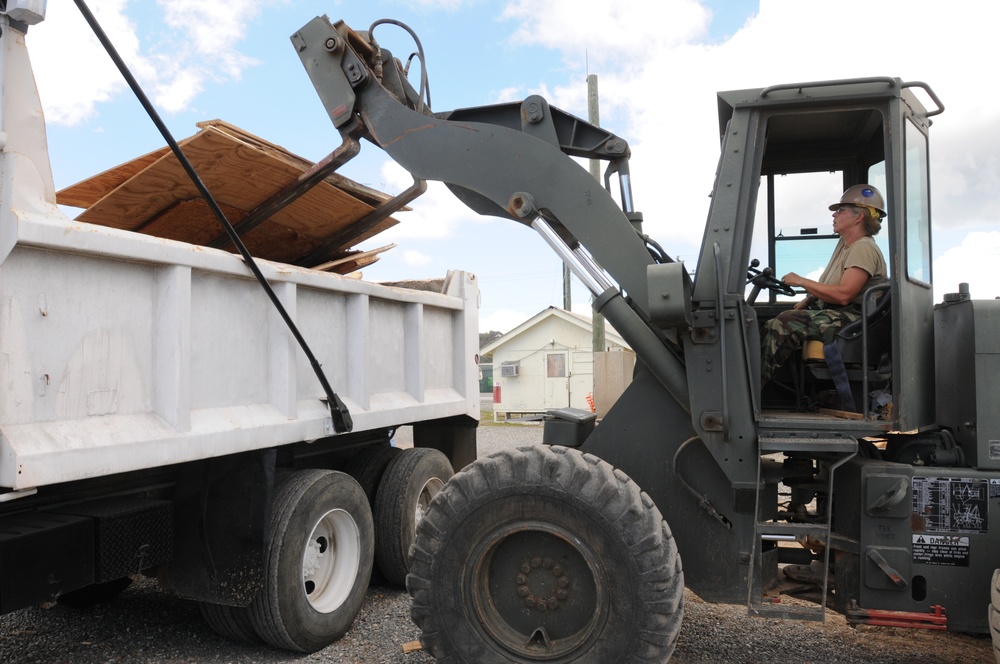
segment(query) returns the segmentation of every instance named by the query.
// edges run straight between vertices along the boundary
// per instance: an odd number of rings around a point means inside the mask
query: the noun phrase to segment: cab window
[[[851,185],[866,182],[887,193],[884,154],[883,117],[877,109],[855,109],[806,114],[786,115],[777,114],[767,117],[765,123],[766,148],[761,163],[761,172],[750,257],[759,261],[761,267],[770,266],[778,279],[791,271],[814,280],[822,274],[839,239],[832,231],[832,214],[828,206],[839,201],[841,194]],[[793,298],[770,293],[760,293],[757,302],[776,304],[801,299],[801,294]],[[883,231],[874,238],[885,256],[889,256],[888,219],[883,221]]]
[[[927,137],[908,119],[905,132],[906,203],[905,222],[906,266],[908,280],[928,285],[932,283],[931,271],[930,217]]]

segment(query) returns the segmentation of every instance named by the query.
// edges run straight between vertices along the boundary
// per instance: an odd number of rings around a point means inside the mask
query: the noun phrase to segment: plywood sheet
[[[265,150],[271,151],[274,156],[287,160],[287,162],[300,169],[305,170],[312,167],[313,163],[286,150],[282,147],[267,141],[240,128],[221,120],[216,119],[197,123],[198,127],[203,129],[210,127]],[[391,198],[387,194],[363,185],[336,173],[332,173],[325,179],[330,183],[372,206],[377,206]]]
[[[62,204],[86,207],[77,220],[198,244],[207,244],[224,235],[224,230],[173,153],[164,148],[112,169],[57,193],[57,201]],[[311,261],[316,265],[344,255],[352,246],[398,223],[391,216],[366,232],[357,232],[352,228],[390,197],[334,173],[246,233],[242,238],[253,256],[299,265],[332,237],[344,238]],[[219,120],[199,124],[202,131],[180,142],[185,154],[232,224],[237,225],[248,213],[296,181],[313,164],[273,144]]]
[[[395,244],[390,244],[373,250],[352,252],[345,256],[317,266],[314,269],[345,274],[358,270],[371,264],[377,261],[379,254],[383,253],[395,247]]]
[[[86,208],[92,205],[129,179],[163,156],[169,151],[169,146],[159,149],[108,170],[62,190],[57,195],[58,204],[81,208]]]

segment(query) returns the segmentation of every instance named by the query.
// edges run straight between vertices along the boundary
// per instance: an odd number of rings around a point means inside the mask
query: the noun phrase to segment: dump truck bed
[[[17,244],[0,265],[0,357],[4,376],[0,386],[0,486],[19,489],[200,459],[332,435],[330,414],[313,371],[258,284],[249,276],[241,259],[227,252],[74,222],[51,212],[19,214]],[[477,291],[472,275],[452,272],[442,293],[391,287],[280,264],[262,262],[260,267],[324,367],[329,381],[351,411],[356,432],[457,415],[478,416],[478,395],[474,373]]]
[[[41,111],[21,35],[13,35],[0,57],[2,141],[0,148],[0,487],[18,490],[238,453],[334,435],[324,392],[304,354],[239,255],[206,246],[71,220],[57,207]],[[284,263],[260,261],[261,270],[312,349],[334,390],[350,409],[356,433],[460,415],[478,418],[479,402],[476,375],[478,289],[472,274],[450,272],[439,292],[385,286]]]

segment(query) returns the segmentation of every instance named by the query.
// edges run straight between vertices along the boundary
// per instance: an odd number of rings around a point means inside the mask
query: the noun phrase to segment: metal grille
[[[169,501],[143,498],[113,498],[74,506],[60,511],[93,518],[95,523],[95,582],[102,582],[117,579],[138,572],[169,560],[172,554],[173,535],[172,524],[172,505]]]

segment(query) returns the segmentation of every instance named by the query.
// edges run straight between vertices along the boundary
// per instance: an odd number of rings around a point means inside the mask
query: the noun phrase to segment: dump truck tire
[[[991,602],[988,608],[988,619],[995,658],[998,664],[1000,664],[1000,569],[996,569],[992,576],[990,592]]]
[[[375,501],[374,516],[376,531],[375,560],[379,572],[388,583],[400,587],[404,587],[409,569],[409,552],[415,538],[416,527],[425,514],[431,501],[443,488],[445,484],[454,474],[450,461],[441,451],[428,448],[412,448],[403,451],[390,462],[381,480]]]
[[[406,586],[413,600],[411,616],[422,632],[420,642],[440,662],[665,662],[674,650],[683,615],[683,574],[674,539],[652,500],[624,474],[594,456],[561,447],[535,446],[503,451],[474,463],[455,476],[437,497],[417,529]]]
[[[199,602],[199,607],[202,615],[207,624],[218,634],[231,641],[239,643],[252,644],[261,643],[261,639],[254,629],[248,607],[236,607],[206,602]]]
[[[392,460],[403,451],[399,448],[388,446],[379,446],[367,449],[354,456],[346,465],[343,470],[357,481],[364,491],[373,510],[378,487],[387,467]]]
[[[373,557],[373,522],[367,498],[358,483],[345,473],[326,470],[301,470],[281,479],[275,490],[266,556],[264,585],[249,607],[253,627],[265,642],[275,647],[302,652],[314,652],[340,638],[352,624],[362,604],[370,577]]]

